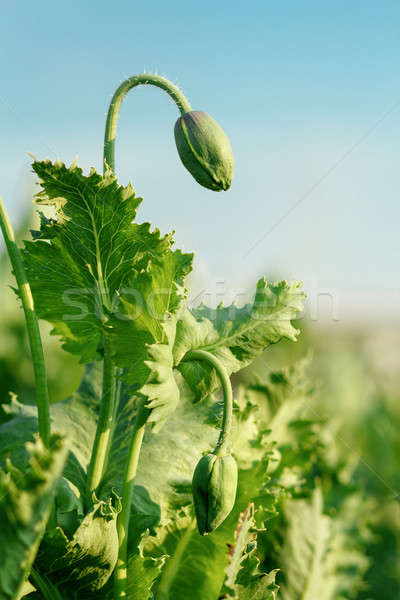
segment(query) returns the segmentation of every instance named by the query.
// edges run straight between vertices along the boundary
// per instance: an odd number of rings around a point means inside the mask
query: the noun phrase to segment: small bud
[[[226,190],[230,187],[233,175],[234,161],[230,143],[222,128],[207,114],[201,111],[191,111],[180,116],[176,122],[174,131],[177,149],[182,162],[198,183],[207,188],[216,191]]]
[[[224,521],[231,511],[235,502],[238,475],[236,462],[231,455],[220,457],[210,453],[203,456],[198,463],[194,472],[192,483],[192,490],[195,510],[198,528],[201,535],[205,535],[213,531]]]

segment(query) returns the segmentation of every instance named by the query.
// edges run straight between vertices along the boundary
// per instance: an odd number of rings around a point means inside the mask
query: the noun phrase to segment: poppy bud
[[[208,115],[201,111],[190,111],[180,116],[176,122],[174,131],[176,144],[181,161],[198,183],[207,188],[216,191],[226,190],[230,187],[233,175],[234,160],[229,140],[220,126]]]
[[[203,456],[198,463],[194,472],[192,483],[192,490],[195,510],[198,528],[201,535],[205,535],[213,531],[224,521],[231,511],[235,502],[238,474],[236,462],[231,455],[219,456],[210,453]]]

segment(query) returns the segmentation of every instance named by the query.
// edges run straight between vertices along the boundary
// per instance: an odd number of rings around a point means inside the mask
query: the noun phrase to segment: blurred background
[[[0,0],[0,132],[0,191],[21,240],[35,221],[31,202],[36,183],[31,171],[28,151],[38,158],[59,158],[68,164],[77,156],[81,167],[101,169],[105,114],[112,94],[123,78],[145,70],[166,76],[183,89],[194,109],[206,111],[218,121],[230,138],[237,164],[232,189],[219,195],[198,186],[180,164],[172,134],[178,110],[159,89],[142,87],[129,94],[122,107],[116,151],[116,171],[122,184],[132,181],[138,195],[144,197],[138,219],[151,221],[164,232],[175,228],[177,245],[196,254],[190,301],[215,304],[249,297],[259,276],[302,280],[309,298],[298,325],[302,332],[299,341],[270,349],[265,357],[272,368],[293,362],[311,352],[313,377],[318,390],[318,405],[314,408],[322,418],[330,418],[335,439],[356,466],[354,480],[377,500],[378,510],[368,554],[372,561],[360,599],[400,600],[399,550],[400,534],[399,492],[400,488],[400,286],[398,265],[400,261],[398,160],[400,155],[400,80],[396,75],[400,57],[400,4],[396,1],[276,2],[145,2],[81,2],[55,3]],[[33,400],[33,377],[22,316],[10,287],[12,280],[4,247],[0,244],[0,395],[4,403],[12,392],[28,403]],[[43,325],[52,401],[61,400],[77,386],[82,367],[62,350]]]

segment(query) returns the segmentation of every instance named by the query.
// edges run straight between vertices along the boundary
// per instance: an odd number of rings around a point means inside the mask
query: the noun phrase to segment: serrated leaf
[[[314,391],[308,380],[310,362],[307,358],[299,361],[295,364],[277,371],[273,371],[247,386],[243,393],[245,401],[258,408],[257,414],[259,427],[267,428],[266,438],[275,441],[279,447],[289,443],[293,443],[295,437],[291,428],[293,424],[298,423],[303,417],[304,411]]]
[[[324,576],[324,563],[328,545],[331,525],[330,518],[323,514],[323,502],[321,490],[317,487],[310,501],[304,500],[294,500],[288,502],[285,512],[288,523],[286,534],[280,557],[280,566],[285,579],[281,586],[280,593],[282,600],[296,600],[301,597],[305,600],[315,600],[315,598],[332,598],[323,593],[325,583]]]
[[[176,323],[176,314],[186,294],[183,281],[191,268],[192,256],[183,254],[179,251],[169,251],[151,261],[147,270],[140,272],[130,287],[136,294],[122,293],[120,297],[120,314],[110,319],[111,336],[116,364],[124,368],[124,381],[142,394],[147,398],[147,407],[150,411],[148,420],[153,426],[153,431],[157,432],[176,408],[179,400],[179,391],[174,378],[172,348],[175,339]]]
[[[170,556],[155,587],[155,597],[159,600],[180,600],[187,599],[190,585],[190,597],[194,600],[213,600],[217,598],[222,585],[226,560],[226,547],[225,540],[221,535],[201,537],[196,530],[193,518],[190,514],[168,525],[163,532],[163,540],[150,550],[152,554],[169,554]]]
[[[186,296],[186,290],[184,286],[186,276],[191,271],[193,254],[184,254],[179,250],[172,251],[167,248],[155,254],[149,251],[147,267],[143,269],[134,276],[127,277],[124,287],[119,294],[119,312],[114,315],[116,319],[121,321],[119,324],[122,331],[127,330],[128,337],[129,331],[145,331],[150,333],[151,339],[157,342],[163,342],[166,338],[165,329],[163,325],[166,316],[176,314],[182,301]],[[118,323],[113,320],[113,326],[118,327]],[[127,357],[129,353],[127,348]]]
[[[235,587],[235,583],[243,562],[256,546],[256,536],[254,514],[254,505],[252,502],[239,517],[238,525],[235,532],[235,539],[233,544],[229,546],[228,552],[229,562],[225,570],[226,576],[224,583],[225,587],[234,593]]]
[[[265,492],[263,488],[266,481],[266,462],[259,461],[251,469],[239,471],[237,496],[234,508],[225,521],[211,534],[207,536],[199,536],[194,520],[189,506],[184,509],[185,515],[160,528],[156,539],[150,538],[145,548],[147,553],[152,556],[157,556],[166,554],[170,556],[162,572],[161,577],[155,588],[157,600],[186,600],[188,593],[187,582],[191,582],[190,593],[191,600],[214,600],[219,597],[225,576],[225,570],[230,561],[228,546],[235,544],[235,536],[240,520],[240,515],[248,506],[250,502],[254,502],[255,506],[264,505],[269,506],[270,498]]]
[[[50,443],[50,449],[45,448],[40,439],[28,444],[29,465],[24,473],[9,465],[8,472],[0,471],[0,513],[1,517],[0,540],[0,546],[2,553],[0,564],[0,599],[5,600],[13,600],[22,590],[24,583],[28,576],[33,562],[49,516],[57,482],[61,474],[65,461],[67,450],[64,442],[60,436],[52,436]]]
[[[166,300],[159,291],[152,288],[155,277],[158,281],[160,272],[164,272],[164,278],[174,277],[180,265],[182,278],[190,268],[191,257],[171,252],[172,237],[168,235],[161,238],[158,230],[150,231],[150,223],[138,224],[133,222],[140,199],[136,198],[132,186],[119,186],[114,175],[109,171],[102,177],[93,168],[87,177],[74,163],[69,169],[61,162],[35,162],[32,166],[40,179],[42,190],[37,197],[39,203],[54,206],[57,220],[42,217],[41,231],[34,241],[25,243],[24,260],[38,315],[53,325],[53,333],[61,336],[66,350],[80,355],[82,361],[87,363],[101,358],[103,335],[116,334],[112,329],[111,317],[122,320],[124,316],[123,298],[127,305],[133,299],[147,306],[149,297],[142,301],[140,294],[153,292],[153,307],[156,312]],[[144,307],[134,328],[135,334],[130,355],[136,350],[135,362],[142,359],[144,344],[154,342],[154,331],[149,330]],[[174,310],[179,283],[169,282],[168,303]],[[158,316],[150,322],[154,328]]]
[[[321,488],[316,487],[310,499],[295,499],[288,501],[284,508],[284,516],[287,526],[284,535],[284,541],[279,558],[282,577],[280,596],[283,600],[296,600],[300,597],[306,600],[330,600],[355,597],[363,582],[363,575],[368,565],[368,558],[362,553],[363,542],[368,534],[366,524],[371,506],[360,493],[353,491],[349,488],[341,490],[342,485],[338,483],[335,492],[344,494],[337,506],[333,517],[324,513],[324,501]]]
[[[271,451],[268,471],[271,477],[271,488],[275,486],[285,493],[306,493],[314,488],[314,468],[318,469],[323,444],[321,436],[321,421],[315,417],[315,412],[311,412],[313,419],[307,418],[307,413],[314,391],[307,378],[309,361],[307,357],[290,367],[269,373],[267,379],[248,385],[241,393],[243,397],[242,401],[253,407],[253,416],[257,421],[259,432],[259,438],[255,445],[255,449],[269,445]]]
[[[138,553],[130,557],[128,561],[127,578],[127,585],[126,594],[127,600],[153,600],[152,589],[155,582],[160,575],[165,563],[166,556],[155,558],[143,556],[141,549]]]
[[[102,377],[100,364],[94,364],[87,367],[78,390],[65,400],[52,405],[51,410],[52,427],[67,438],[69,451],[64,473],[67,480],[83,496],[86,489],[86,469],[89,462],[96,426],[98,410],[101,396],[101,385]],[[7,406],[7,412],[12,418],[8,421],[0,425],[0,463],[9,455],[18,468],[24,468],[27,462],[27,455],[24,443],[33,439],[34,434],[38,427],[36,407],[21,404],[15,397],[11,404]]]
[[[177,407],[179,402],[179,390],[174,376],[172,348],[175,336],[176,321],[172,318],[163,325],[166,332],[167,343],[159,343],[153,344],[147,347],[147,359],[144,363],[150,372],[146,383],[140,388],[139,392],[147,399],[146,406],[150,411],[147,421],[153,425],[153,433],[157,433]]]
[[[289,285],[284,281],[274,284],[269,284],[263,278],[258,282],[253,303],[240,308],[234,305],[212,309],[203,306],[190,312],[189,310],[184,311],[178,322],[174,350],[174,361],[200,400],[217,386],[216,373],[204,363],[199,361],[181,362],[186,352],[195,349],[201,349],[210,352],[220,360],[229,375],[248,365],[254,357],[271,344],[277,342],[284,337],[295,341],[298,331],[292,326],[291,322],[301,310],[304,297],[299,284],[293,283]]]
[[[61,591],[70,589],[81,592],[99,590],[105,585],[112,573],[116,563],[118,554],[118,539],[116,525],[117,516],[120,510],[120,501],[117,496],[107,502],[95,500],[93,507],[86,515],[71,539],[68,538],[60,527],[54,530],[47,532],[44,538],[35,564],[41,574],[49,578]]]
[[[245,585],[238,583],[236,587],[236,593],[235,600],[276,600],[279,587],[275,582],[278,571],[274,570],[267,574],[260,573],[256,574],[253,573],[253,580]]]
[[[137,476],[135,482],[139,487],[141,500],[136,505],[134,500],[136,514],[144,516],[144,522],[149,518],[154,525],[160,518],[164,519],[175,514],[175,506],[170,508],[170,502],[176,499],[176,484],[182,482],[190,484],[194,468],[203,452],[211,450],[217,442],[218,431],[207,421],[213,405],[212,397],[200,405],[194,405],[190,391],[178,372],[177,377],[180,390],[180,408],[172,414],[168,423],[156,436],[147,430],[144,438]],[[52,425],[55,430],[62,429],[70,438],[70,451],[64,475],[73,486],[77,496],[83,497],[86,489],[86,472],[94,437],[101,392],[102,371],[97,363],[87,368],[79,389],[67,399],[52,406]],[[101,498],[107,498],[112,488],[120,491],[126,456],[137,408],[137,399],[127,389],[122,395],[121,405],[117,417],[117,427],[104,483],[101,489]],[[11,420],[0,425],[0,450],[4,431],[7,432],[7,443],[0,458],[9,453],[18,457],[20,467],[26,466],[26,456],[18,450],[37,428],[36,408],[20,404],[15,401]]]

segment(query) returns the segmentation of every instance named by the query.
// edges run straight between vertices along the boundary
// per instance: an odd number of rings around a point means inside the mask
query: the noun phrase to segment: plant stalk
[[[20,251],[16,243],[14,233],[6,210],[2,200],[0,197],[0,224],[15,277],[18,287],[26,322],[27,329],[32,358],[35,382],[36,401],[38,412],[38,423],[39,433],[45,446],[49,448],[50,438],[50,420],[49,401],[46,369],[39,326],[31,290],[24,267]]]
[[[105,464],[110,443],[110,439],[112,428],[112,423],[114,408],[114,390],[115,386],[114,367],[110,345],[107,336],[104,336],[104,354],[103,371],[102,394],[100,413],[90,462],[88,470],[88,477],[87,488],[88,496],[87,501],[90,502],[92,492],[96,491],[100,484],[104,473]]]
[[[118,517],[117,526],[119,545],[119,550],[117,564],[114,573],[114,600],[126,598],[127,572],[127,561],[128,535],[131,505],[132,501],[134,485],[134,480],[136,475],[140,452],[144,435],[146,422],[149,412],[145,405],[145,399],[141,399],[139,405],[132,436],[128,452],[128,457],[125,469],[122,492],[122,510]]]
[[[214,368],[221,383],[223,393],[224,407],[221,431],[216,447],[213,453],[219,456],[225,455],[228,451],[229,447],[232,424],[233,398],[231,381],[222,364],[215,356],[208,352],[203,350],[194,350],[187,352],[182,361],[200,360],[208,363],[212,367]]]
[[[115,598],[126,598],[127,570],[127,548],[130,513],[134,484],[145,427],[146,420],[149,413],[145,406],[145,401],[141,399],[136,418],[126,464],[122,494],[122,509],[118,519],[118,526],[119,552],[117,564],[114,575],[114,586]],[[174,100],[182,115],[192,109],[190,105],[181,91],[173,84],[162,76],[147,74],[140,74],[131,77],[122,82],[115,92],[111,100],[107,115],[105,130],[103,172],[110,170],[115,174],[115,145],[118,116],[123,99],[129,90],[139,85],[153,85],[165,91]],[[116,403],[118,402],[119,390],[107,406],[107,414],[111,420],[116,419]],[[115,424],[110,424],[107,444],[102,465],[108,461]],[[95,482],[100,471],[93,466],[93,470],[90,487],[95,489]],[[115,377],[115,371],[113,367],[111,372],[106,375],[114,381]],[[106,372],[106,353],[105,351],[104,364],[104,372]],[[103,388],[106,377],[104,375]],[[98,441],[97,448],[101,447]],[[110,406],[114,401],[114,407]]]
[[[109,356],[110,350],[105,340],[104,344],[103,387],[102,404],[89,471],[88,491],[92,492],[98,487],[108,463],[114,430],[113,419],[119,402],[120,388],[119,386],[114,394],[116,373]],[[141,84],[157,86],[167,92],[177,105],[182,114],[191,110],[190,105],[181,91],[173,84],[166,79],[156,75],[139,74],[126,79],[117,89],[112,98],[107,115],[105,130],[103,171],[104,175],[108,169],[115,173],[115,141],[118,117],[122,101],[129,90]],[[106,291],[102,289],[102,293],[106,296]],[[107,439],[107,447],[105,448],[105,439]]]
[[[123,386],[121,379],[123,374],[123,369],[114,368],[113,376],[115,381],[114,388],[114,392],[113,405],[111,419],[111,428],[109,437],[108,441],[108,445],[104,464],[103,475],[107,471],[110,459],[112,447],[113,440],[117,424],[117,419],[120,401],[120,397],[122,392]]]
[[[179,88],[163,77],[157,75],[147,74],[140,74],[128,78],[118,87],[112,98],[109,108],[106,121],[104,144],[104,168],[106,164],[114,173],[115,169],[115,143],[117,126],[117,122],[122,101],[129,90],[139,85],[153,85],[160,88],[166,92],[176,104],[182,114],[190,111],[191,107],[184,95]]]

